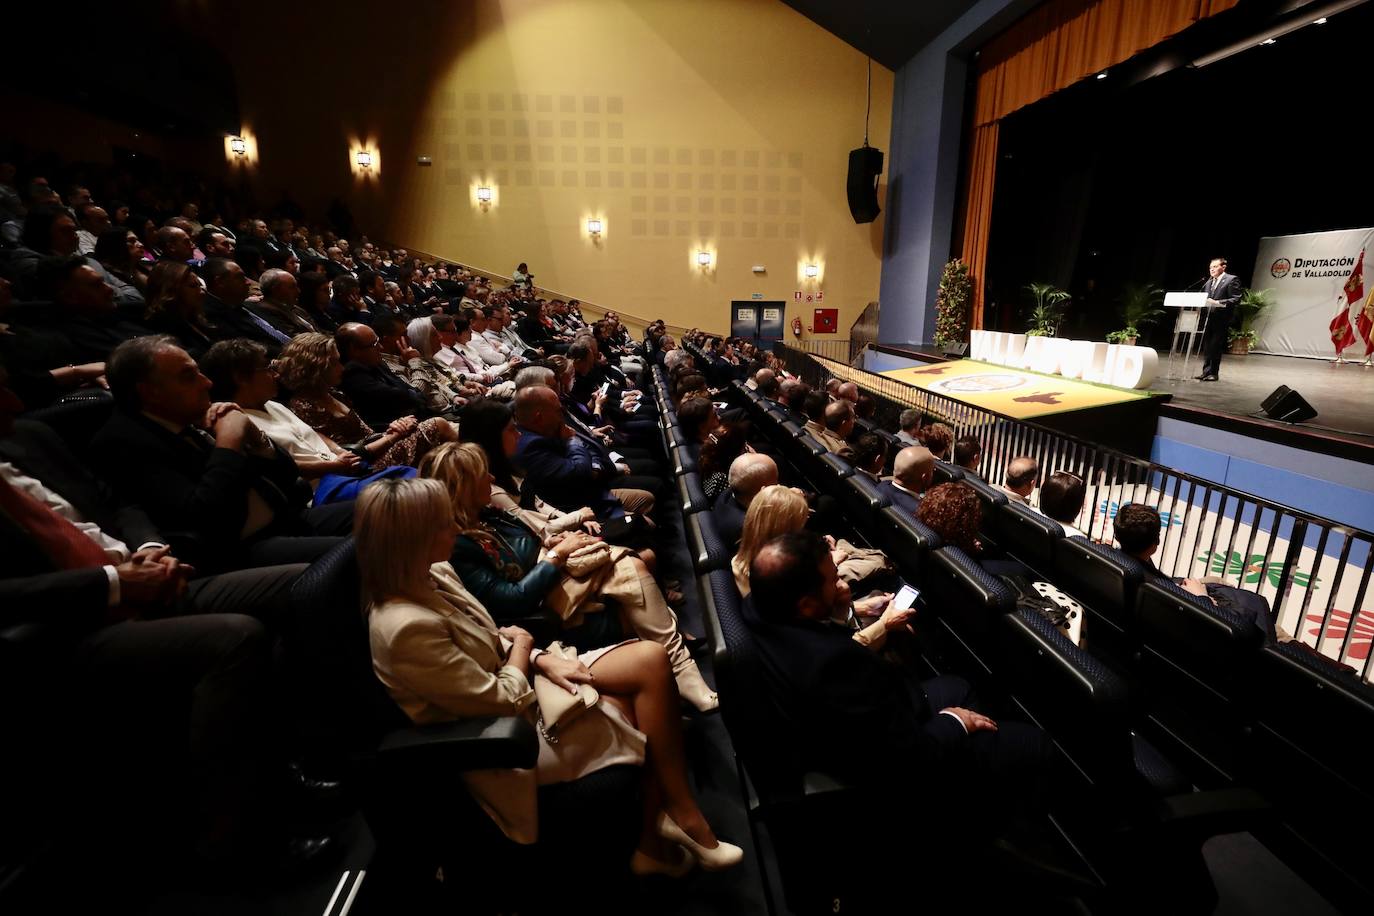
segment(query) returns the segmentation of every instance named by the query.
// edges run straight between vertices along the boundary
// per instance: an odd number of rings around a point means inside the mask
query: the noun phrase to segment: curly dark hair
[[[943,423],[936,422],[922,428],[916,437],[934,454],[937,459],[946,460],[950,457],[949,452],[954,440],[953,430]]]
[[[975,556],[981,551],[977,536],[981,520],[981,502],[973,489],[963,482],[949,482],[930,489],[921,500],[917,512],[917,519],[936,532],[947,543],[959,547],[971,556]]]
[[[708,435],[701,448],[698,464],[703,479],[715,473],[728,473],[730,466],[737,457],[744,452],[747,442],[749,425],[746,420],[736,423],[722,423],[712,434]]]

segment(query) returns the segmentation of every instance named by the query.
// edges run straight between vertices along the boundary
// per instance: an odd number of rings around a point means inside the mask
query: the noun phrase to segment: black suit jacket
[[[173,540],[180,534],[195,540],[175,549],[181,558],[195,557],[201,567],[218,557],[219,563],[232,563],[241,542],[241,533],[248,515],[250,490],[256,491],[274,512],[274,521],[262,534],[309,534],[301,518],[310,496],[309,486],[300,479],[293,460],[274,445],[270,458],[255,457],[175,434],[145,416],[118,410],[92,441],[93,454],[100,456],[101,471],[113,486],[119,498],[142,505],[156,524]]]
[[[376,431],[382,431],[390,422],[411,414],[423,419],[436,415],[428,408],[424,395],[383,365],[369,366],[351,360],[345,365],[341,387],[363,420]]]
[[[887,496],[891,505],[897,506],[914,517],[919,504],[917,497],[905,491],[898,489],[890,479],[883,479],[878,485],[880,492]]]
[[[919,685],[905,678],[898,667],[853,640],[851,630],[843,626],[797,619],[787,623],[765,623],[747,600],[743,612],[754,638],[761,678],[750,701],[757,704],[752,722],[765,733],[759,742],[788,749],[793,767],[824,772],[857,785],[870,784],[895,772],[917,777],[920,766],[937,762],[967,740],[962,724],[950,716],[933,714]]]
[[[1223,272],[1214,282],[1210,278],[1204,285],[1203,290],[1209,298],[1221,303],[1209,320],[1225,322],[1226,327],[1230,324],[1236,312],[1236,308],[1242,295],[1242,284],[1237,276]]]
[[[7,625],[38,619],[86,628],[100,625],[108,602],[108,578],[101,568],[58,570],[33,543],[28,533],[0,512],[0,624]],[[0,439],[0,460],[11,464],[65,498],[85,520],[98,525],[104,532],[125,542],[131,551],[148,542],[164,541],[144,511],[131,503],[117,501],[109,489],[83,466],[58,435],[43,423],[19,420],[12,434]]]
[[[221,340],[232,337],[245,338],[259,343],[267,348],[269,357],[274,359],[279,355],[282,345],[277,339],[269,334],[255,321],[246,307],[242,304],[232,305],[210,294],[206,294],[204,301],[204,309],[207,319],[222,331]]]
[[[738,547],[747,510],[739,502],[732,488],[727,488],[724,492],[720,493],[711,508],[711,515],[722,541],[732,547]]]

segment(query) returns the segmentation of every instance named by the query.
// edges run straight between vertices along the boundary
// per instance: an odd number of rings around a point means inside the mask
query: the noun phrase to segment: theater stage
[[[1156,378],[1151,385],[1157,415],[1190,422],[1327,455],[1374,464],[1374,368],[1306,358],[1253,354],[1242,356],[1225,355],[1218,382]],[[956,365],[974,361],[949,359],[933,347],[877,344],[866,355],[865,365],[872,371],[906,381],[900,373],[920,370],[933,364]],[[1300,392],[1318,412],[1318,416],[1307,424],[1285,424],[1249,415],[1258,412],[1260,403],[1281,383]],[[991,403],[981,403],[962,395],[958,398],[1005,414],[1071,432],[1061,425],[1066,421],[1081,429],[1073,414],[1091,418],[1098,411],[1063,405],[1047,405],[1045,413],[1010,413]],[[1104,437],[1088,432],[1071,433],[1104,443]],[[1062,384],[1077,384],[1055,377],[1025,373],[1038,379],[1055,379]],[[1109,411],[1098,418],[1114,425],[1116,420]],[[1010,372],[1004,367],[985,367],[987,371]],[[1161,359],[1161,373],[1167,372],[1167,359]],[[939,376],[914,376],[918,379],[938,380]],[[1105,387],[1106,392],[1122,391]]]

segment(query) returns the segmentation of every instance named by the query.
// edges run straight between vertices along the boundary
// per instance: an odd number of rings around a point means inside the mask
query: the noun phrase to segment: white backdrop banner
[[[1248,285],[1252,289],[1274,289],[1276,304],[1257,322],[1255,352],[1334,359],[1337,355],[1332,339],[1331,322],[1344,309],[1353,325],[1364,303],[1363,295],[1348,303],[1345,289],[1365,250],[1374,260],[1374,227],[1264,238],[1260,240],[1256,264]],[[1365,342],[1357,333],[1355,345],[1345,351],[1346,358],[1364,358]],[[1374,263],[1366,263],[1362,273],[1374,273]],[[1370,292],[1360,277],[1360,290]]]

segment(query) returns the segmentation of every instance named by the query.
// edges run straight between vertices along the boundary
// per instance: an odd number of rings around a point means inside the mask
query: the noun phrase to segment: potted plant
[[[1134,346],[1140,334],[1139,329],[1154,323],[1165,313],[1161,307],[1164,291],[1161,287],[1146,283],[1140,284],[1128,284],[1123,288],[1119,313],[1124,323],[1124,329],[1107,334],[1107,342]]]
[[[937,293],[935,343],[939,347],[948,347],[965,341],[972,286],[967,265],[956,257],[945,265]]]
[[[1258,336],[1253,326],[1275,303],[1273,289],[1244,289],[1236,310],[1240,318],[1239,326],[1229,331],[1230,352],[1235,355],[1248,355]]]
[[[1030,327],[1027,331],[1027,336],[1054,336],[1058,325],[1070,296],[1068,292],[1050,284],[1033,282],[1024,287],[1031,295],[1033,305],[1029,315]]]

